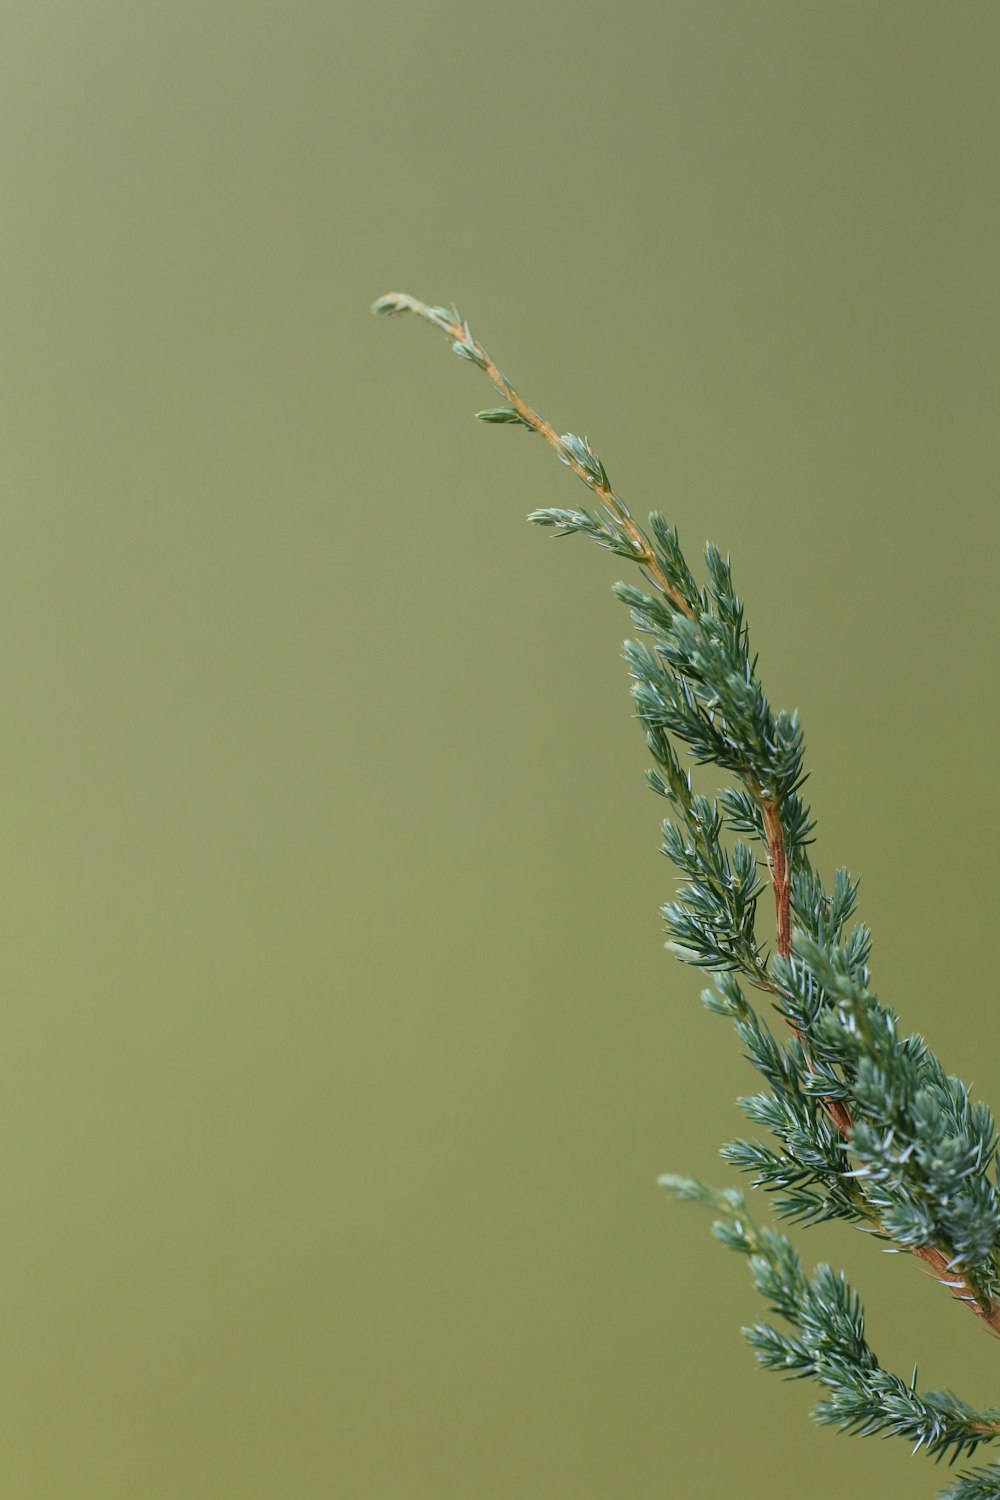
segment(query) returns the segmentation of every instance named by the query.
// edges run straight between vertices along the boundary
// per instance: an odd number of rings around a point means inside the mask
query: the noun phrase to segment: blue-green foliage
[[[378,313],[413,312],[447,334],[456,353],[482,369],[509,405],[478,413],[487,423],[520,426],[541,434],[594,495],[594,509],[540,509],[529,519],[562,535],[579,534],[637,565],[642,582],[615,585],[639,638],[624,644],[635,706],[653,762],[648,785],[670,805],[661,848],[679,876],[674,898],[662,907],[670,947],[681,960],[716,976],[703,998],[710,1011],[728,1018],[765,1087],[740,1101],[746,1116],[771,1137],[734,1140],[722,1156],[770,1194],[778,1216],[807,1226],[838,1218],[922,1259],[941,1283],[995,1333],[1000,1333],[1000,1192],[997,1181],[997,1131],[992,1115],[916,1036],[908,1036],[870,987],[871,934],[854,916],[859,882],[840,869],[828,890],[809,857],[815,827],[804,799],[804,739],[797,715],[774,709],[763,691],[729,560],[711,543],[705,551],[705,584],[700,586],[671,524],[653,513],[647,534],[637,527],[587,438],[557,433],[521,398],[454,309],[432,308],[397,293],[376,303]],[[973,1409],[949,1393],[927,1392],[882,1369],[865,1339],[863,1308],[843,1276],[822,1265],[809,1278],[786,1236],[752,1224],[741,1193],[671,1176],[663,1183],[680,1197],[706,1202],[720,1214],[714,1230],[725,1245],[748,1256],[754,1283],[789,1329],[760,1324],[744,1332],[763,1366],[820,1384],[816,1419],[856,1434],[898,1435],[937,1457],[966,1457],[1000,1435],[1000,1411]],[[1000,1468],[968,1472],[944,1493],[954,1500],[1000,1500]],[[695,793],[681,757],[724,772],[725,783],[712,799]],[[760,901],[771,884],[778,927],[760,932]]]

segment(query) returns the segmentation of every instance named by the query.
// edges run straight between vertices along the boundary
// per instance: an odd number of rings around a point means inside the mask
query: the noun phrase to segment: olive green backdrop
[[[707,1220],[660,1198],[656,1173],[685,1168],[727,1180],[715,1154],[752,1079],[727,1029],[699,1008],[697,977],[664,954],[657,907],[671,892],[618,649],[628,623],[610,595],[616,560],[528,530],[525,511],[580,495],[538,443],[470,419],[490,391],[429,329],[370,320],[370,299],[393,288],[458,305],[526,393],[561,426],[589,432],[633,506],[663,508],[695,550],[708,535],[732,551],[773,698],[804,712],[824,872],[845,861],[861,875],[880,991],[1000,1104],[995,985],[998,366],[996,6],[972,3],[520,3],[214,0],[6,1],[0,99],[3,291],[0,816],[0,1494],[10,1500],[652,1500],[668,1496],[931,1495],[942,1476],[898,1446],[845,1440],[808,1424],[809,1391],[758,1374],[737,1329],[761,1313],[742,1267],[709,1240]],[[800,1235],[805,1254],[846,1265],[868,1296],[871,1337],[885,1360],[982,1401],[999,1399],[997,1349],[915,1267],[832,1228]]]

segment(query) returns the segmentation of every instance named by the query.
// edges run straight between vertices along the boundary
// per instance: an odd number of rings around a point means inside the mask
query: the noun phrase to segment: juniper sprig
[[[972,1408],[950,1392],[918,1392],[915,1368],[909,1383],[881,1368],[865,1337],[862,1301],[843,1275],[822,1264],[809,1277],[803,1271],[800,1259],[786,1236],[767,1228],[759,1229],[748,1214],[742,1193],[736,1190],[713,1191],[697,1180],[667,1175],[660,1182],[682,1200],[703,1202],[721,1214],[713,1230],[725,1246],[748,1257],[755,1287],[793,1330],[792,1335],[762,1323],[743,1331],[762,1365],[792,1379],[811,1378],[829,1392],[813,1412],[819,1422],[862,1435],[899,1435],[936,1457],[971,1456],[979,1445],[1000,1433],[1000,1410]]]
[[[647,532],[636,523],[586,436],[558,432],[518,393],[454,308],[432,307],[399,293],[376,301],[374,312],[395,316],[409,311],[446,334],[456,354],[481,369],[507,404],[476,413],[485,423],[522,427],[539,434],[591,492],[590,508],[536,510],[528,519],[561,535],[580,534],[637,566],[639,582],[614,586],[640,637],[625,644],[635,706],[653,762],[648,783],[672,810],[663,827],[663,851],[680,875],[675,896],[662,910],[671,949],[682,961],[715,976],[702,998],[709,1010],[728,1018],[765,1087],[739,1102],[751,1122],[771,1135],[729,1142],[722,1156],[771,1195],[777,1217],[808,1225],[841,1218],[915,1258],[994,1335],[1000,1337],[1000,1202],[996,1125],[988,1108],[940,1064],[921,1036],[902,1034],[896,1015],[870,988],[870,930],[854,918],[859,883],[841,868],[827,889],[809,856],[815,826],[805,800],[804,736],[796,714],[773,709],[760,682],[729,559],[709,543],[702,584],[687,562],[674,527],[654,512]],[[881,1367],[865,1339],[863,1305],[842,1276],[822,1265],[807,1277],[787,1237],[750,1221],[742,1194],[671,1176],[661,1182],[679,1197],[704,1201],[720,1214],[714,1231],[726,1246],[748,1256],[753,1282],[792,1332],[761,1324],[744,1332],[762,1366],[817,1382],[825,1393],[814,1413],[818,1420],[858,1434],[900,1435],[934,1456],[955,1460],[1000,1437],[1000,1411],[975,1409],[948,1392],[924,1392]],[[1000,1466],[967,1472],[945,1493],[953,1500],[1000,1500]],[[725,783],[711,799],[696,792],[679,753],[724,773]],[[758,905],[768,885],[774,909],[773,932],[760,929]]]

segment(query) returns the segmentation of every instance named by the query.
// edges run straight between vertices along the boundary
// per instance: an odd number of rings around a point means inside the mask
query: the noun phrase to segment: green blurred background
[[[635,509],[663,508],[694,550],[707,535],[732,551],[772,697],[804,713],[824,872],[845,861],[862,876],[879,988],[957,1069],[1000,1103],[990,939],[995,928],[998,380],[997,11],[995,4],[667,0],[640,4],[187,0],[6,3],[0,85],[3,210],[3,540],[0,563],[2,994],[0,1009],[0,1492],[6,1500],[658,1500],[665,1496],[931,1495],[942,1476],[898,1445],[852,1442],[808,1424],[809,1391],[759,1375],[736,1330],[761,1313],[741,1266],[710,1241],[707,1220],[661,1199],[654,1177],[671,1168],[728,1180],[716,1147],[742,1125],[732,1099],[753,1080],[725,1026],[700,1010],[697,977],[664,954],[657,905],[671,894],[618,649],[628,622],[610,595],[615,559],[529,531],[526,510],[580,498],[570,477],[532,440],[472,421],[490,390],[430,329],[370,320],[370,300],[391,288],[458,305],[524,391],[560,426],[588,432]],[[872,1338],[883,1359],[982,1402],[999,1399],[996,1347],[917,1270],[845,1230],[801,1234],[804,1254],[845,1265],[867,1293]]]

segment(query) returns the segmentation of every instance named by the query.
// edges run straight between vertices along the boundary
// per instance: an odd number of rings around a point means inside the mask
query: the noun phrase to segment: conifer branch
[[[672,526],[654,512],[647,533],[635,522],[587,439],[558,432],[523,399],[456,312],[395,293],[375,303],[376,313],[412,312],[447,335],[456,354],[481,368],[508,405],[477,413],[488,424],[519,426],[539,433],[599,501],[598,510],[548,508],[528,518],[563,535],[580,533],[639,567],[646,588],[620,582],[615,589],[642,638],[624,644],[636,710],[654,763],[648,782],[674,813],[662,826],[664,853],[680,875],[676,897],[662,908],[671,948],[680,959],[715,976],[702,998],[708,1009],[729,1019],[766,1089],[739,1101],[750,1120],[770,1131],[775,1141],[735,1140],[721,1154],[772,1196],[779,1217],[809,1225],[840,1217],[915,1258],[994,1335],[1000,1335],[1000,1186],[997,1181],[997,1130],[989,1109],[943,1067],[920,1036],[901,1036],[896,1015],[869,989],[870,932],[854,916],[859,883],[841,868],[829,891],[809,860],[814,823],[802,798],[804,743],[797,715],[773,710],[763,690],[729,561],[711,543],[706,549],[707,583],[699,587]],[[974,1409],[947,1393],[925,1393],[883,1371],[864,1340],[861,1304],[843,1279],[824,1267],[806,1278],[785,1236],[751,1226],[741,1195],[673,1178],[664,1181],[683,1197],[700,1197],[724,1214],[715,1231],[724,1242],[748,1255],[756,1283],[795,1331],[794,1339],[763,1325],[747,1334],[763,1364],[817,1380],[829,1390],[816,1415],[849,1431],[899,1433],[938,1456],[966,1456],[1000,1434],[1000,1412]],[[949,1493],[953,1500],[1000,1500],[1000,1468],[966,1473]],[[712,799],[697,793],[677,754],[679,745],[696,764],[711,765],[732,779]],[[761,866],[766,868],[775,903],[776,943],[770,954],[756,932]],[[767,995],[788,1030],[776,1037],[743,989]]]
[[[808,1278],[788,1237],[767,1228],[759,1229],[747,1212],[743,1195],[736,1190],[715,1191],[695,1179],[667,1175],[660,1183],[682,1201],[701,1202],[721,1215],[712,1230],[725,1247],[748,1256],[753,1283],[771,1304],[771,1309],[792,1326],[793,1336],[764,1323],[742,1330],[761,1365],[792,1379],[811,1378],[829,1393],[814,1410],[816,1421],[862,1435],[900,1436],[937,1458],[971,1457],[980,1445],[1000,1438],[1000,1410],[973,1408],[950,1392],[918,1392],[916,1368],[908,1382],[882,1368],[865,1337],[864,1312],[860,1299],[843,1275],[822,1264]]]

